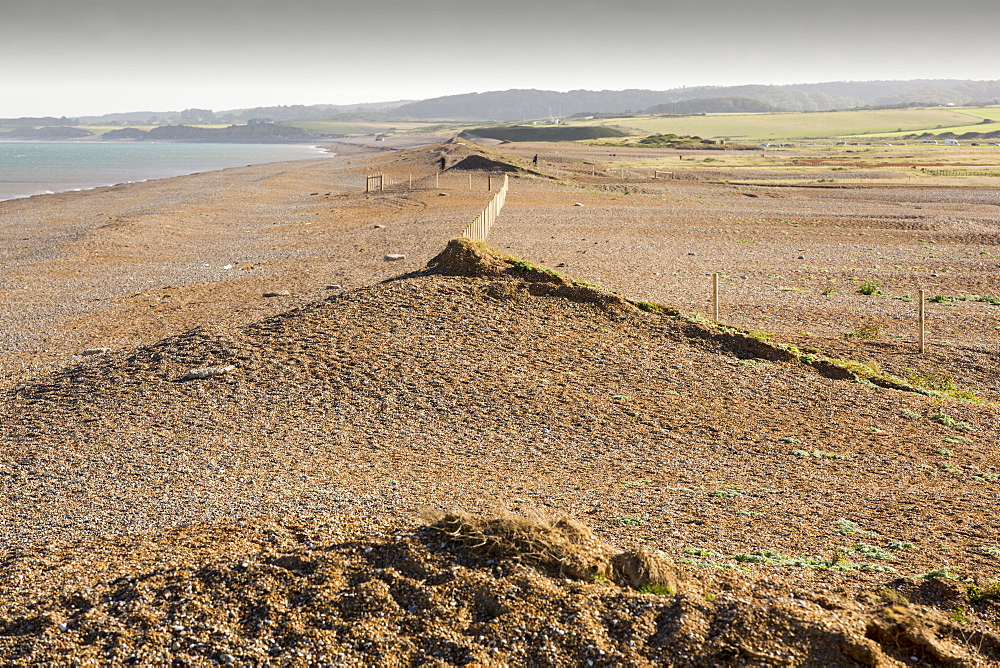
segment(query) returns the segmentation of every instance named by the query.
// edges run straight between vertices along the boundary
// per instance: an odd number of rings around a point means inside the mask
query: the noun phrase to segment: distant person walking
[[[533,158],[533,164],[536,168],[538,165],[538,156],[536,153]]]

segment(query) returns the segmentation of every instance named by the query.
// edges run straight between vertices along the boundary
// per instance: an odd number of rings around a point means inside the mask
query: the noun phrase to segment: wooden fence
[[[922,169],[921,171],[924,173],[935,176],[955,176],[959,177],[970,176],[985,176],[989,177],[994,176],[1000,176],[1000,173],[993,171],[984,171],[978,170],[974,171],[950,169]]]
[[[509,182],[508,176],[504,174],[503,183],[500,189],[492,199],[482,213],[462,231],[461,236],[474,241],[485,241],[498,215],[504,204],[508,190]]]

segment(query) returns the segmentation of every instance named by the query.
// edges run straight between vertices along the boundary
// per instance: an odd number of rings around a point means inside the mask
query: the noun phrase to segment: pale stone
[[[217,366],[192,368],[182,377],[182,380],[206,379],[230,373],[237,368],[233,365],[221,365]]]

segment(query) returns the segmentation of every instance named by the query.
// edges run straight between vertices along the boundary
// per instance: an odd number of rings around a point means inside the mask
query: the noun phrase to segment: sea
[[[103,186],[165,178],[238,166],[313,158],[333,155],[313,146],[292,144],[277,144],[114,142],[24,142],[0,141],[0,201],[50,193],[85,190]]]

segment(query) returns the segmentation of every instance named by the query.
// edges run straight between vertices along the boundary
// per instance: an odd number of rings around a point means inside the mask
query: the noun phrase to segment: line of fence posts
[[[366,176],[366,193],[382,192],[391,186],[396,185],[395,181],[386,177],[382,172]],[[675,173],[671,171],[653,170],[650,178],[655,180],[660,179],[675,179]],[[414,181],[412,173],[408,173],[406,182],[408,189],[412,190],[414,186]],[[487,174],[487,190],[492,192],[494,175]],[[435,188],[440,188],[440,170],[434,174]],[[468,173],[468,186],[470,190],[474,190],[473,175]],[[623,179],[628,176],[625,169],[621,167],[620,174]],[[596,166],[592,164],[592,176],[596,176]]]
[[[482,212],[462,231],[461,236],[474,241],[485,241],[489,234],[504,204],[509,185],[509,177],[504,174],[503,184]],[[488,182],[492,184],[492,177]]]
[[[926,332],[925,325],[926,321],[925,296],[925,290],[921,289],[918,292],[918,352],[921,354],[925,353],[926,347]],[[720,272],[713,272],[712,277],[711,299],[712,311],[712,321],[718,324],[720,320],[719,316],[720,312]]]

